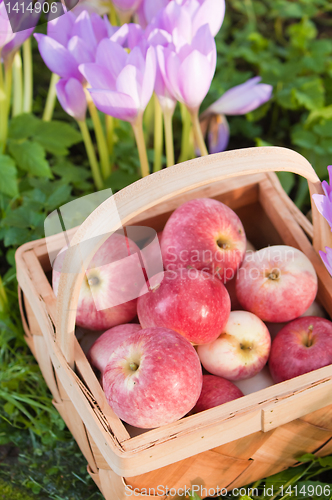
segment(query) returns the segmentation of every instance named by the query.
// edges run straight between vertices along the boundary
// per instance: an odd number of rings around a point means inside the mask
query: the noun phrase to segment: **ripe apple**
[[[161,284],[159,274],[155,275],[150,281],[152,288],[148,293],[139,297],[137,305],[137,313],[142,328],[159,326],[172,329],[178,332],[194,344],[204,344],[217,338],[227,322],[230,311],[230,298],[224,285],[211,274],[195,269],[180,268],[174,271],[165,271]],[[154,278],[158,284],[154,288],[153,283]]]
[[[76,324],[87,329],[104,331],[109,328],[120,324],[130,322],[136,315],[137,296],[141,293],[145,293],[147,289],[139,255],[139,247],[131,240],[122,234],[114,233],[106,240],[96,253],[90,263],[81,287],[77,309]],[[60,275],[67,247],[60,251],[55,261],[53,269],[52,282],[54,292],[57,296]]]
[[[280,330],[272,343],[269,361],[269,367],[273,380],[277,383],[303,374],[330,364],[332,363],[332,322],[323,318],[311,316],[294,319]]]
[[[270,352],[271,340],[269,332],[265,324],[258,317],[251,313],[246,311],[231,311],[228,321],[221,334],[216,340],[208,344],[198,346],[197,351],[203,366],[210,373],[233,381],[245,379],[255,376],[263,368],[267,361]]]
[[[191,267],[208,272],[216,276],[224,283],[233,278],[244,257],[246,246],[246,240],[244,228],[239,218],[232,209],[217,200],[206,198],[200,198],[186,202],[176,209],[170,217],[164,228],[161,243],[161,248],[165,270]]]
[[[94,343],[88,351],[87,358],[92,365],[103,374],[109,359],[116,347],[127,339],[131,334],[141,330],[141,326],[138,324],[131,323],[133,324],[124,324],[116,326],[104,332]]]
[[[236,288],[236,295],[243,308],[255,314],[265,321],[274,322],[285,322],[295,319],[305,312],[314,300],[317,292],[317,276],[314,268],[309,259],[298,249],[284,245],[277,245],[262,249],[256,252],[246,255],[237,275]]]
[[[102,383],[108,403],[120,419],[133,426],[141,428],[155,428],[176,421],[188,413],[196,403],[202,390],[202,368],[197,354],[194,347],[181,335],[169,329],[156,327],[140,330],[127,337],[124,342],[117,346],[110,357],[104,373]]]
[[[242,391],[231,382],[221,377],[205,374],[207,375],[203,375],[203,382],[201,394],[195,406],[192,411],[192,413],[197,413],[220,405],[243,396]]]

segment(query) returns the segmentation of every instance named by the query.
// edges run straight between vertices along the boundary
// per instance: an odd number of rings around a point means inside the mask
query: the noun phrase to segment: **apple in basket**
[[[285,322],[293,320],[303,314],[309,307],[315,299],[317,291],[317,277],[314,267],[304,253],[297,249],[286,245],[277,245],[262,249],[256,252],[246,255],[237,275],[236,288],[236,295],[243,308],[259,316],[263,321],[274,322]]]
[[[84,328],[95,330],[104,330],[120,324],[130,322],[136,315],[137,298],[140,293],[144,293],[147,289],[139,255],[140,250],[134,242],[122,234],[114,233],[106,240],[93,257],[88,267],[81,287],[77,309],[76,324]],[[57,295],[61,271],[64,261],[67,248],[65,246],[56,257],[53,268],[52,283],[55,295]]]
[[[245,379],[253,377],[262,370],[268,359],[271,345],[271,341],[270,334],[265,324],[258,317],[251,313],[246,311],[232,311],[230,315],[227,323],[223,329],[221,335],[214,341],[208,344],[198,346],[197,351],[203,366],[210,373],[233,381]]]
[[[109,329],[100,335],[98,339],[92,345],[87,354],[87,358],[92,365],[103,375],[105,369],[109,359],[116,347],[127,339],[132,334],[141,330],[141,326],[138,324],[133,323],[129,324],[122,324]]]
[[[312,316],[305,316],[307,317],[298,318],[290,322],[279,331],[272,343],[269,361],[269,367],[272,378],[277,383],[303,374],[319,368],[323,367],[332,363],[332,322],[323,318]]]
[[[238,398],[243,396],[242,391],[233,383],[221,377],[205,374],[203,377],[203,382],[201,394],[195,406],[192,411],[192,413],[197,413],[217,406]]]
[[[110,357],[103,376],[102,383],[107,401],[119,418],[130,425],[141,428],[155,428],[175,421],[186,415],[195,405],[200,395],[202,387],[202,368],[197,354],[194,347],[180,334],[169,329],[156,327],[140,330],[127,337],[124,342],[117,346]]]
[[[178,332],[194,344],[203,344],[212,341],[217,338],[227,322],[230,311],[230,300],[228,292],[219,279],[206,272],[195,269],[180,268],[174,271],[165,271],[161,283],[159,273],[150,280],[151,290],[147,293],[139,297],[137,305],[137,313],[142,328],[155,327],[162,327],[169,328]],[[158,283],[155,287],[154,280]]]
[[[246,246],[246,238],[243,226],[239,218],[232,209],[217,200],[206,198],[199,198],[184,203],[173,212],[166,224],[162,234],[161,247],[164,266],[166,270],[191,267],[209,272],[225,282],[233,278],[244,257]]]

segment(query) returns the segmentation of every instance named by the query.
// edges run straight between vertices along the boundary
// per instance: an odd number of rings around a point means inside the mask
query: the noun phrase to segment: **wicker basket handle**
[[[286,148],[272,147],[262,147],[229,151],[195,159],[168,168],[148,176],[125,188],[101,204],[84,222],[77,230],[71,241],[71,247],[67,253],[59,285],[57,300],[56,340],[70,366],[74,368],[74,337],[76,310],[80,290],[84,275],[83,266],[76,274],[65,271],[80,261],[79,243],[93,241],[89,250],[89,254],[84,260],[83,264],[85,269],[95,253],[110,234],[129,222],[132,218],[150,208],[177,195],[208,184],[241,175],[272,171],[286,171],[298,174],[307,178],[311,195],[315,193],[322,193],[321,185],[317,175],[307,160],[299,154]],[[324,249],[325,245],[332,245],[329,226],[313,204],[312,208],[314,232],[314,247],[316,251]]]

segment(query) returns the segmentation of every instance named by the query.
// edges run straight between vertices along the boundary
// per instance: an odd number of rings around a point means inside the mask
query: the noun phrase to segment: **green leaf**
[[[49,197],[46,203],[48,210],[51,211],[66,203],[70,201],[71,187],[67,185],[60,185]]]
[[[316,109],[310,113],[306,121],[306,124],[310,124],[314,121],[320,118],[327,119],[327,120],[332,119],[332,105],[330,105],[320,109]]]
[[[190,500],[201,500],[201,497],[199,496],[198,495],[196,492],[191,492],[189,495]]]
[[[9,139],[21,140],[33,136],[34,133],[40,121],[34,115],[30,114],[21,114],[21,115],[14,117],[10,122],[8,133]]]
[[[14,197],[18,195],[17,172],[15,164],[12,158],[6,155],[0,155],[0,166],[1,170],[0,181],[0,192],[11,197]]]
[[[324,86],[321,80],[317,78],[303,83],[299,89],[295,88],[294,93],[296,99],[300,105],[302,105],[309,110],[315,110],[324,106],[324,97],[325,93]]]
[[[105,188],[111,188],[113,192],[119,191],[120,190],[138,180],[141,177],[136,173],[131,173],[125,172],[119,169],[119,170],[114,171],[108,179],[106,179],[105,184]]]
[[[316,135],[310,131],[308,130],[302,129],[301,126],[297,126],[299,127],[295,128],[292,134],[292,139],[293,143],[299,146],[309,149],[316,145],[318,140]]]
[[[29,240],[30,235],[30,231],[28,229],[13,227],[14,228],[10,228],[6,229],[4,240],[4,245],[7,247],[13,245],[19,246]]]
[[[37,143],[27,140],[21,143],[11,141],[9,144],[9,151],[17,163],[17,164],[22,170],[26,171],[30,174],[39,177],[46,177],[51,178],[52,174],[48,163],[45,157],[45,151],[41,145]]]
[[[42,145],[45,150],[55,155],[64,155],[68,154],[68,148],[74,144],[82,141],[82,137],[80,133],[67,123],[56,121],[52,121],[50,122],[42,122],[38,124],[34,134],[34,139]]]

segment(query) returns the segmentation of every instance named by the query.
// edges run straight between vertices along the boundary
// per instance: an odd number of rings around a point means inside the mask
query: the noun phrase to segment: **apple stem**
[[[313,329],[313,325],[310,325],[308,328],[309,333],[308,334],[308,338],[307,345],[308,347],[312,346],[312,339]]]
[[[129,367],[131,371],[136,371],[138,369],[139,365],[137,363],[133,362],[129,364]]]

